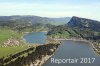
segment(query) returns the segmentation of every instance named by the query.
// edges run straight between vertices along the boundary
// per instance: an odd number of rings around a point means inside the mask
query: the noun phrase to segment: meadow
[[[24,34],[18,33],[15,31],[8,28],[0,28],[0,58],[8,56],[11,54],[12,54],[12,55],[22,51],[28,48],[27,45],[21,38],[23,35]],[[18,46],[14,45],[16,46],[8,46],[4,47],[4,42],[8,40],[9,39],[12,38],[18,40],[20,45]]]

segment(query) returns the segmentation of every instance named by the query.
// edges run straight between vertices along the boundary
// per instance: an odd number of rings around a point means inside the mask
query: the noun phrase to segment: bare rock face
[[[5,47],[8,46],[19,46],[19,41],[15,39],[9,38],[11,39],[9,39],[5,42],[4,43]]]
[[[68,26],[73,27],[84,28],[82,29],[87,28],[97,31],[100,31],[100,29],[97,28],[100,28],[100,22],[98,21],[89,19],[77,17],[75,16],[74,15],[68,23]]]

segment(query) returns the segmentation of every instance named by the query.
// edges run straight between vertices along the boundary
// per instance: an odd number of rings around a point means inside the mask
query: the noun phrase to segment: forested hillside
[[[61,25],[53,28],[52,30],[48,32],[48,35],[56,38],[70,38],[74,37],[77,38],[75,37],[80,38],[91,39],[95,40],[100,39],[100,30],[99,32],[100,29],[98,29],[100,26],[100,22],[97,21],[84,18],[77,17],[73,16],[75,17],[72,17],[70,21],[65,25]]]
[[[27,23],[35,24],[38,23],[45,24],[58,25],[66,24],[70,19],[70,17],[56,18],[50,18],[46,17],[34,16],[27,15],[25,16],[17,15],[15,16],[0,16],[0,23],[13,22],[15,22],[24,23],[22,22]]]

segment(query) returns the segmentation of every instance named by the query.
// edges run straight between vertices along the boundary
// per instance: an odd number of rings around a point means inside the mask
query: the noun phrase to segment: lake
[[[46,41],[47,37],[46,34],[48,33],[46,32],[31,32],[33,33],[29,33],[25,35],[24,36],[23,38],[25,39],[27,43],[36,44],[43,44],[47,43],[47,39]]]
[[[94,52],[91,46],[90,45],[90,44],[84,42],[80,42],[68,41],[64,41],[60,46],[53,56],[45,63],[44,64],[43,66],[100,66],[100,56],[97,56]],[[52,62],[52,59],[61,59],[61,60],[64,59],[78,59],[77,63],[69,63],[69,60],[68,63],[63,63],[65,62],[58,64],[57,61],[55,63],[54,60]]]
[[[86,43],[87,42],[82,42],[68,41],[63,41],[63,42],[56,51],[54,55],[45,63],[44,64],[43,66],[100,66],[100,56],[96,55],[93,50],[90,44]],[[31,33],[30,33],[24,36],[24,40],[25,38],[27,42],[30,43],[35,44],[33,43],[40,44],[45,44],[47,42],[46,38],[47,40],[46,32],[33,32]],[[57,61],[53,62],[51,62],[51,59],[62,59],[60,60],[65,59],[78,59],[77,63],[68,63],[70,62],[66,63],[59,63],[58,65]],[[82,62],[84,63],[79,63]]]

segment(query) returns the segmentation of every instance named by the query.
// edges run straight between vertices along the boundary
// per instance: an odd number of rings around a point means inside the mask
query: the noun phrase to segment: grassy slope
[[[26,46],[22,46],[26,44],[22,41],[20,41],[20,43],[21,45],[16,47],[12,46],[13,47],[1,47],[2,46],[4,41],[6,41],[10,38],[12,37],[18,40],[22,40],[21,39],[22,34],[20,34],[14,31],[7,28],[0,28],[0,54],[0,58],[4,56],[8,56],[10,54],[15,54],[16,53],[24,50],[28,48]]]
[[[97,39],[97,35],[99,37],[100,36],[100,32],[95,31],[87,28],[85,29],[81,29],[76,27],[74,28],[69,27],[65,26],[61,26],[63,25],[59,26],[58,26],[48,32],[48,36],[49,36],[53,38],[86,38]]]
[[[12,55],[24,50],[28,48],[20,46],[19,46],[15,47],[0,47],[0,58],[3,57],[5,57],[11,54],[12,54]]]
[[[19,34],[16,32],[7,28],[0,28],[0,44],[1,44],[8,39],[12,37],[16,39],[20,39],[21,35],[22,34]]]
[[[50,31],[48,32],[48,36],[52,37],[53,38],[69,38],[78,36],[78,35],[73,29],[65,27],[57,26],[59,27],[56,27]]]

